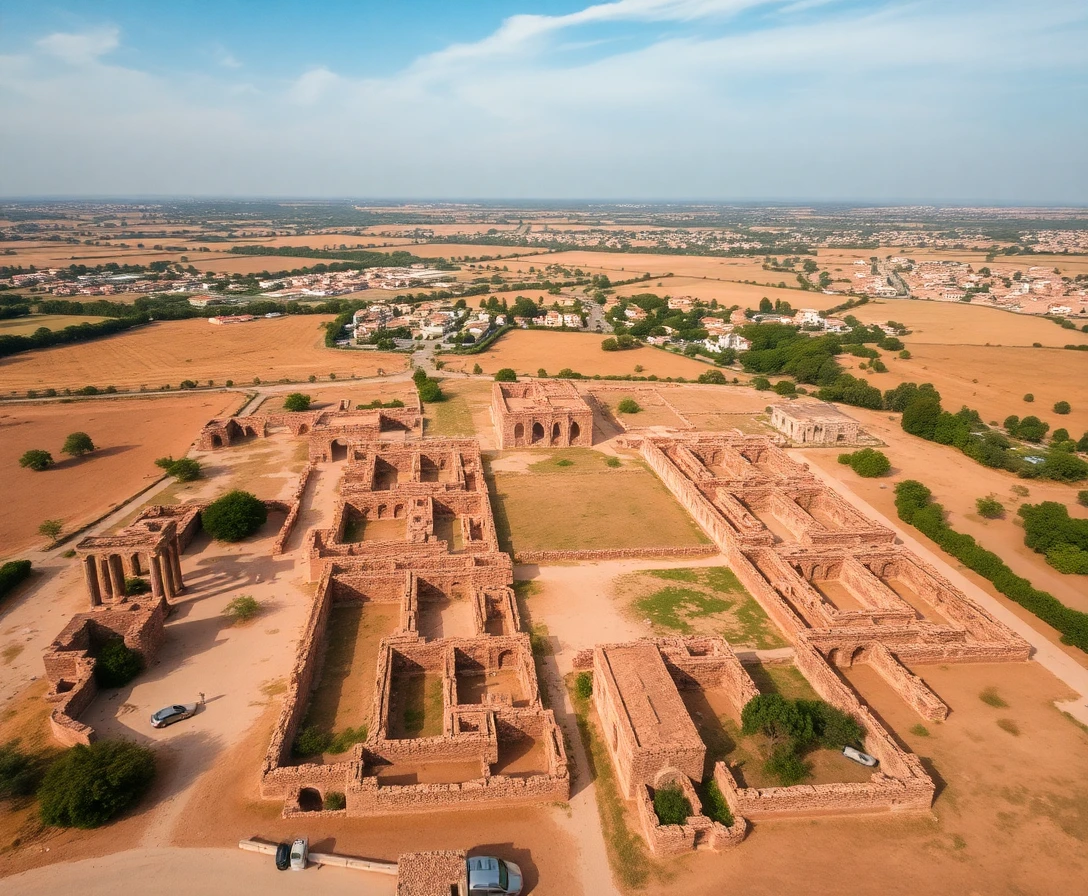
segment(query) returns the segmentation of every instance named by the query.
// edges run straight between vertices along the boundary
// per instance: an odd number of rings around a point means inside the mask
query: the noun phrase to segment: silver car
[[[874,767],[878,764],[878,760],[874,757],[855,748],[848,746],[844,746],[842,751],[844,756],[862,765],[869,767]]]
[[[483,856],[469,857],[467,861],[468,873],[468,888],[470,894],[486,894],[486,896],[519,896],[523,886],[523,878],[520,868],[515,864],[495,857]]]
[[[162,728],[182,720],[192,717],[197,712],[198,704],[192,703],[188,704],[177,704],[165,707],[154,713],[150,718],[152,728]]]

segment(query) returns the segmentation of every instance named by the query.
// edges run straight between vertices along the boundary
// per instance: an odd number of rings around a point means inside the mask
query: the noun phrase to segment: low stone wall
[[[868,653],[868,663],[899,695],[909,705],[925,719],[931,721],[944,721],[949,713],[949,707],[932,692],[923,680],[902,665],[887,647],[880,643],[874,643]]]
[[[748,825],[743,817],[735,816],[734,824],[728,827],[712,820],[702,813],[702,805],[689,780],[682,778],[670,783],[681,788],[692,807],[693,814],[681,825],[662,825],[658,820],[651,797],[651,788],[642,785],[635,794],[636,811],[642,834],[654,855],[660,857],[680,855],[702,847],[718,850],[739,845],[745,837]]]
[[[272,555],[277,556],[283,553],[285,543],[290,536],[298,519],[303,494],[316,467],[313,463],[308,463],[304,469],[297,484],[292,497],[288,502],[288,508],[287,515],[282,525],[272,549]]]
[[[377,778],[367,777],[347,790],[348,815],[354,817],[434,811],[455,808],[494,808],[494,803],[504,806],[546,802],[566,802],[569,798],[570,777],[540,774],[522,778],[499,776],[475,779],[464,783],[380,786]]]
[[[94,659],[85,656],[76,661],[73,680],[55,681],[45,698],[46,702],[57,704],[50,714],[50,729],[55,739],[64,746],[73,746],[77,744],[89,745],[95,738],[94,729],[78,721],[78,717],[86,710],[99,692],[93,676]]]
[[[587,550],[566,550],[520,551],[515,554],[515,561],[522,564],[535,563],[550,563],[567,561],[582,562],[628,559],[665,559],[687,557],[710,557],[719,553],[718,548],[712,544],[691,546],[630,548]]]
[[[462,851],[436,851],[400,855],[397,865],[397,896],[468,896],[466,853]]]

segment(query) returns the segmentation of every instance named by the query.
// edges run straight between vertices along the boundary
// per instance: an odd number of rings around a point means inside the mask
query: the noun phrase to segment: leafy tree
[[[25,452],[20,458],[19,463],[21,467],[28,468],[40,472],[45,470],[54,464],[54,460],[49,452],[41,449],[32,449]]]
[[[140,654],[130,648],[119,638],[114,638],[104,644],[96,658],[94,668],[95,680],[100,687],[107,688],[122,687],[138,675],[143,668],[143,662]]]
[[[1000,501],[991,496],[976,499],[976,509],[980,516],[989,519],[996,519],[1002,516],[1004,512],[1004,508]]]
[[[19,742],[16,740],[0,745],[0,800],[29,795],[34,792],[38,776],[35,762],[32,757],[19,748]]]
[[[1069,441],[1070,437],[1068,431],[1064,428],[1057,428],[1051,435],[1051,443],[1056,444]]]
[[[904,408],[901,424],[903,430],[913,435],[932,441],[936,431],[937,424],[941,414],[941,406],[939,400],[927,394],[918,394]]]
[[[1077,502],[1082,506],[1088,507],[1088,490],[1080,490],[1077,495]]]
[[[655,789],[653,802],[654,810],[661,825],[682,825],[692,814],[692,808],[690,803],[678,787],[671,786]]]
[[[774,307],[770,299],[765,297],[760,300],[759,307],[759,311],[762,313],[770,313],[774,311]]]
[[[1069,402],[1063,400],[1055,403],[1053,407],[1054,412],[1060,415],[1067,415],[1072,411]]]
[[[53,544],[57,543],[60,535],[63,530],[63,521],[55,519],[47,519],[40,524],[38,528],[38,533],[44,537],[48,537]]]
[[[767,391],[771,389],[771,385],[768,378],[761,376],[757,376],[752,378],[751,385],[758,391]]]
[[[420,400],[427,403],[434,403],[442,401],[445,397],[439,386],[438,381],[433,379],[428,379],[417,389]]]
[[[170,457],[156,459],[155,464],[179,482],[187,482],[197,480],[202,474],[201,464],[197,460],[190,458],[181,458],[176,460]]]
[[[795,395],[797,391],[796,385],[791,380],[780,380],[774,384],[773,391],[777,394],[781,396]]]
[[[483,372],[482,366],[478,363],[475,363],[473,369],[473,375],[481,375]]]
[[[796,705],[777,694],[758,694],[745,705],[742,711],[742,732],[747,735],[761,733],[775,743],[788,739],[795,742],[806,743],[812,740],[813,734],[811,719],[799,710]]]
[[[1023,400],[1028,403],[1034,402],[1034,395],[1031,393],[1027,393],[1023,396]]]
[[[138,801],[153,781],[155,773],[155,757],[151,750],[131,743],[116,741],[99,741],[88,746],[76,745],[55,762],[46,774],[38,792],[41,818],[44,824],[63,827],[94,828],[106,823]]]
[[[860,745],[865,731],[857,720],[841,710],[822,700],[801,700],[795,701],[799,711],[810,719],[814,739],[824,748],[837,750],[846,745]]]
[[[95,450],[95,446],[90,436],[84,432],[73,432],[67,436],[62,448],[62,453],[75,457],[80,457]]]
[[[1045,423],[1035,416],[1030,415],[1020,420],[1012,434],[1016,437],[1028,441],[1037,443],[1043,439],[1049,429],[1049,424]]]
[[[0,598],[12,590],[30,575],[32,566],[31,561],[27,560],[15,560],[4,563],[0,568]]]
[[[517,382],[517,376],[515,370],[511,368],[501,368],[496,373],[494,379],[498,382]]]
[[[838,462],[849,465],[859,476],[866,478],[874,478],[884,475],[890,471],[891,467],[889,459],[883,452],[870,448],[865,448],[858,451],[839,455]]]
[[[294,392],[286,395],[283,406],[287,411],[296,412],[300,412],[309,410],[311,403],[311,396],[298,392]]]
[[[618,412],[626,414],[633,414],[638,413],[642,410],[639,404],[632,398],[624,398],[618,403],[617,408]]]
[[[801,782],[810,776],[810,768],[789,744],[777,744],[764,764],[764,772],[777,779],[782,786],[792,786]]]
[[[725,375],[719,370],[715,369],[711,369],[700,374],[696,381],[701,384],[714,384],[721,385],[727,382]]]
[[[260,529],[267,519],[267,510],[263,502],[250,493],[234,489],[210,504],[201,514],[202,527],[216,540],[231,542],[237,542],[253,534]]]
[[[1043,463],[1036,468],[1037,475],[1041,478],[1065,482],[1078,482],[1088,479],[1088,463],[1072,453],[1061,450],[1050,450],[1046,455]]]

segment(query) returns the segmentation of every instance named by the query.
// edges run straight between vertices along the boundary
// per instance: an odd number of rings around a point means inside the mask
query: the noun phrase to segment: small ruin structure
[[[830,445],[848,446],[859,443],[862,431],[859,423],[829,403],[804,400],[798,400],[772,406],[770,423],[792,443],[799,446]]]
[[[568,380],[507,383],[493,383],[491,413],[501,449],[520,447],[591,447],[593,437],[593,413],[589,405]]]

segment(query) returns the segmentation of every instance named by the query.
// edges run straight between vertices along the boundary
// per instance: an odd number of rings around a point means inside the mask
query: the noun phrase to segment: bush
[[[517,377],[516,372],[511,368],[502,368],[497,371],[494,378],[496,382],[517,382]]]
[[[131,743],[116,741],[99,741],[88,746],[76,745],[55,762],[46,774],[38,792],[41,819],[45,824],[63,827],[93,828],[104,824],[138,801],[151,784],[155,774],[155,757],[151,750]]]
[[[795,395],[797,391],[796,386],[791,380],[781,380],[773,385],[773,391],[777,394],[781,396]]]
[[[586,699],[592,696],[593,690],[593,680],[592,673],[586,671],[582,671],[576,676],[575,685],[576,692],[579,698]]]
[[[346,808],[346,797],[342,792],[334,791],[330,791],[326,793],[324,800],[324,809],[327,811],[338,811]]]
[[[761,376],[752,377],[751,384],[757,391],[766,391],[770,389],[771,385],[768,378]]]
[[[40,472],[45,470],[54,464],[54,460],[49,452],[41,449],[32,449],[25,452],[20,458],[19,463],[21,467]]]
[[[976,499],[976,509],[980,516],[989,519],[996,519],[1001,517],[1004,512],[1004,508],[1002,504],[992,496]]]
[[[1026,393],[1023,397],[1023,401],[1029,403],[1034,402],[1034,395],[1031,393]]]
[[[702,793],[703,813],[714,822],[730,827],[734,824],[734,818],[727,802],[716,782],[712,779],[705,786]]]
[[[1078,504],[1088,507],[1088,490],[1082,490],[1078,492],[1077,497]]]
[[[4,563],[0,568],[0,598],[12,590],[30,575],[32,564],[30,560],[17,560]]]
[[[136,596],[147,593],[151,591],[151,587],[147,580],[141,577],[135,576],[133,577],[125,577],[124,588],[126,596]]]
[[[437,380],[431,379],[427,379],[417,389],[419,397],[422,402],[431,403],[441,402],[445,397],[440,388]]]
[[[90,436],[84,432],[73,432],[67,436],[62,448],[62,453],[75,457],[80,457],[95,450],[95,446]]]
[[[607,467],[613,468],[617,468],[621,466],[621,462],[619,458],[614,456],[610,456],[605,458],[605,463]]]
[[[1053,410],[1056,414],[1063,415],[1068,415],[1071,411],[1070,403],[1066,401],[1058,401],[1053,405]]]
[[[36,765],[32,757],[20,750],[18,740],[0,745],[0,800],[29,795],[34,792],[37,782]]]
[[[682,825],[692,814],[691,804],[678,787],[664,787],[656,790],[655,789],[653,802],[655,813],[661,825]]]
[[[241,595],[229,601],[223,613],[235,623],[241,623],[249,621],[257,616],[260,612],[260,603],[250,595]]]
[[[233,490],[210,504],[201,514],[202,526],[213,539],[228,542],[237,542],[255,533],[267,521],[267,510],[264,504],[250,493],[239,490]]]
[[[1055,569],[1064,574],[1088,575],[1088,551],[1069,544],[1064,544],[1056,547],[1046,553],[1046,562]]]
[[[58,540],[63,530],[63,521],[56,519],[48,519],[39,524],[38,533],[44,537],[49,538],[51,542],[55,544]]]
[[[121,638],[116,638],[107,642],[98,653],[94,667],[94,676],[100,688],[115,688],[123,686],[135,678],[143,670],[143,661],[140,654],[128,647]]]
[[[860,476],[867,478],[874,478],[884,475],[890,471],[891,467],[890,462],[883,452],[869,448],[865,448],[855,452],[846,454],[840,454],[838,459],[840,463],[847,464]]]
[[[630,398],[624,398],[618,403],[617,408],[618,412],[626,414],[634,414],[640,412],[642,409],[634,399]]]
[[[331,734],[311,725],[301,730],[296,737],[292,747],[294,755],[303,757],[319,755],[327,752],[332,740]]]
[[[284,409],[291,412],[301,412],[309,410],[312,401],[311,396],[298,392],[293,392],[286,396],[283,405]]]
[[[180,482],[186,482],[193,481],[201,477],[202,473],[201,464],[196,460],[188,457],[175,460],[170,458],[157,459],[156,464],[163,468],[167,474],[173,477]],[[165,466],[162,461],[166,461]]]
[[[790,786],[800,783],[810,776],[810,770],[808,764],[803,761],[790,744],[778,744],[763,765],[765,773],[777,779],[782,786]]]

